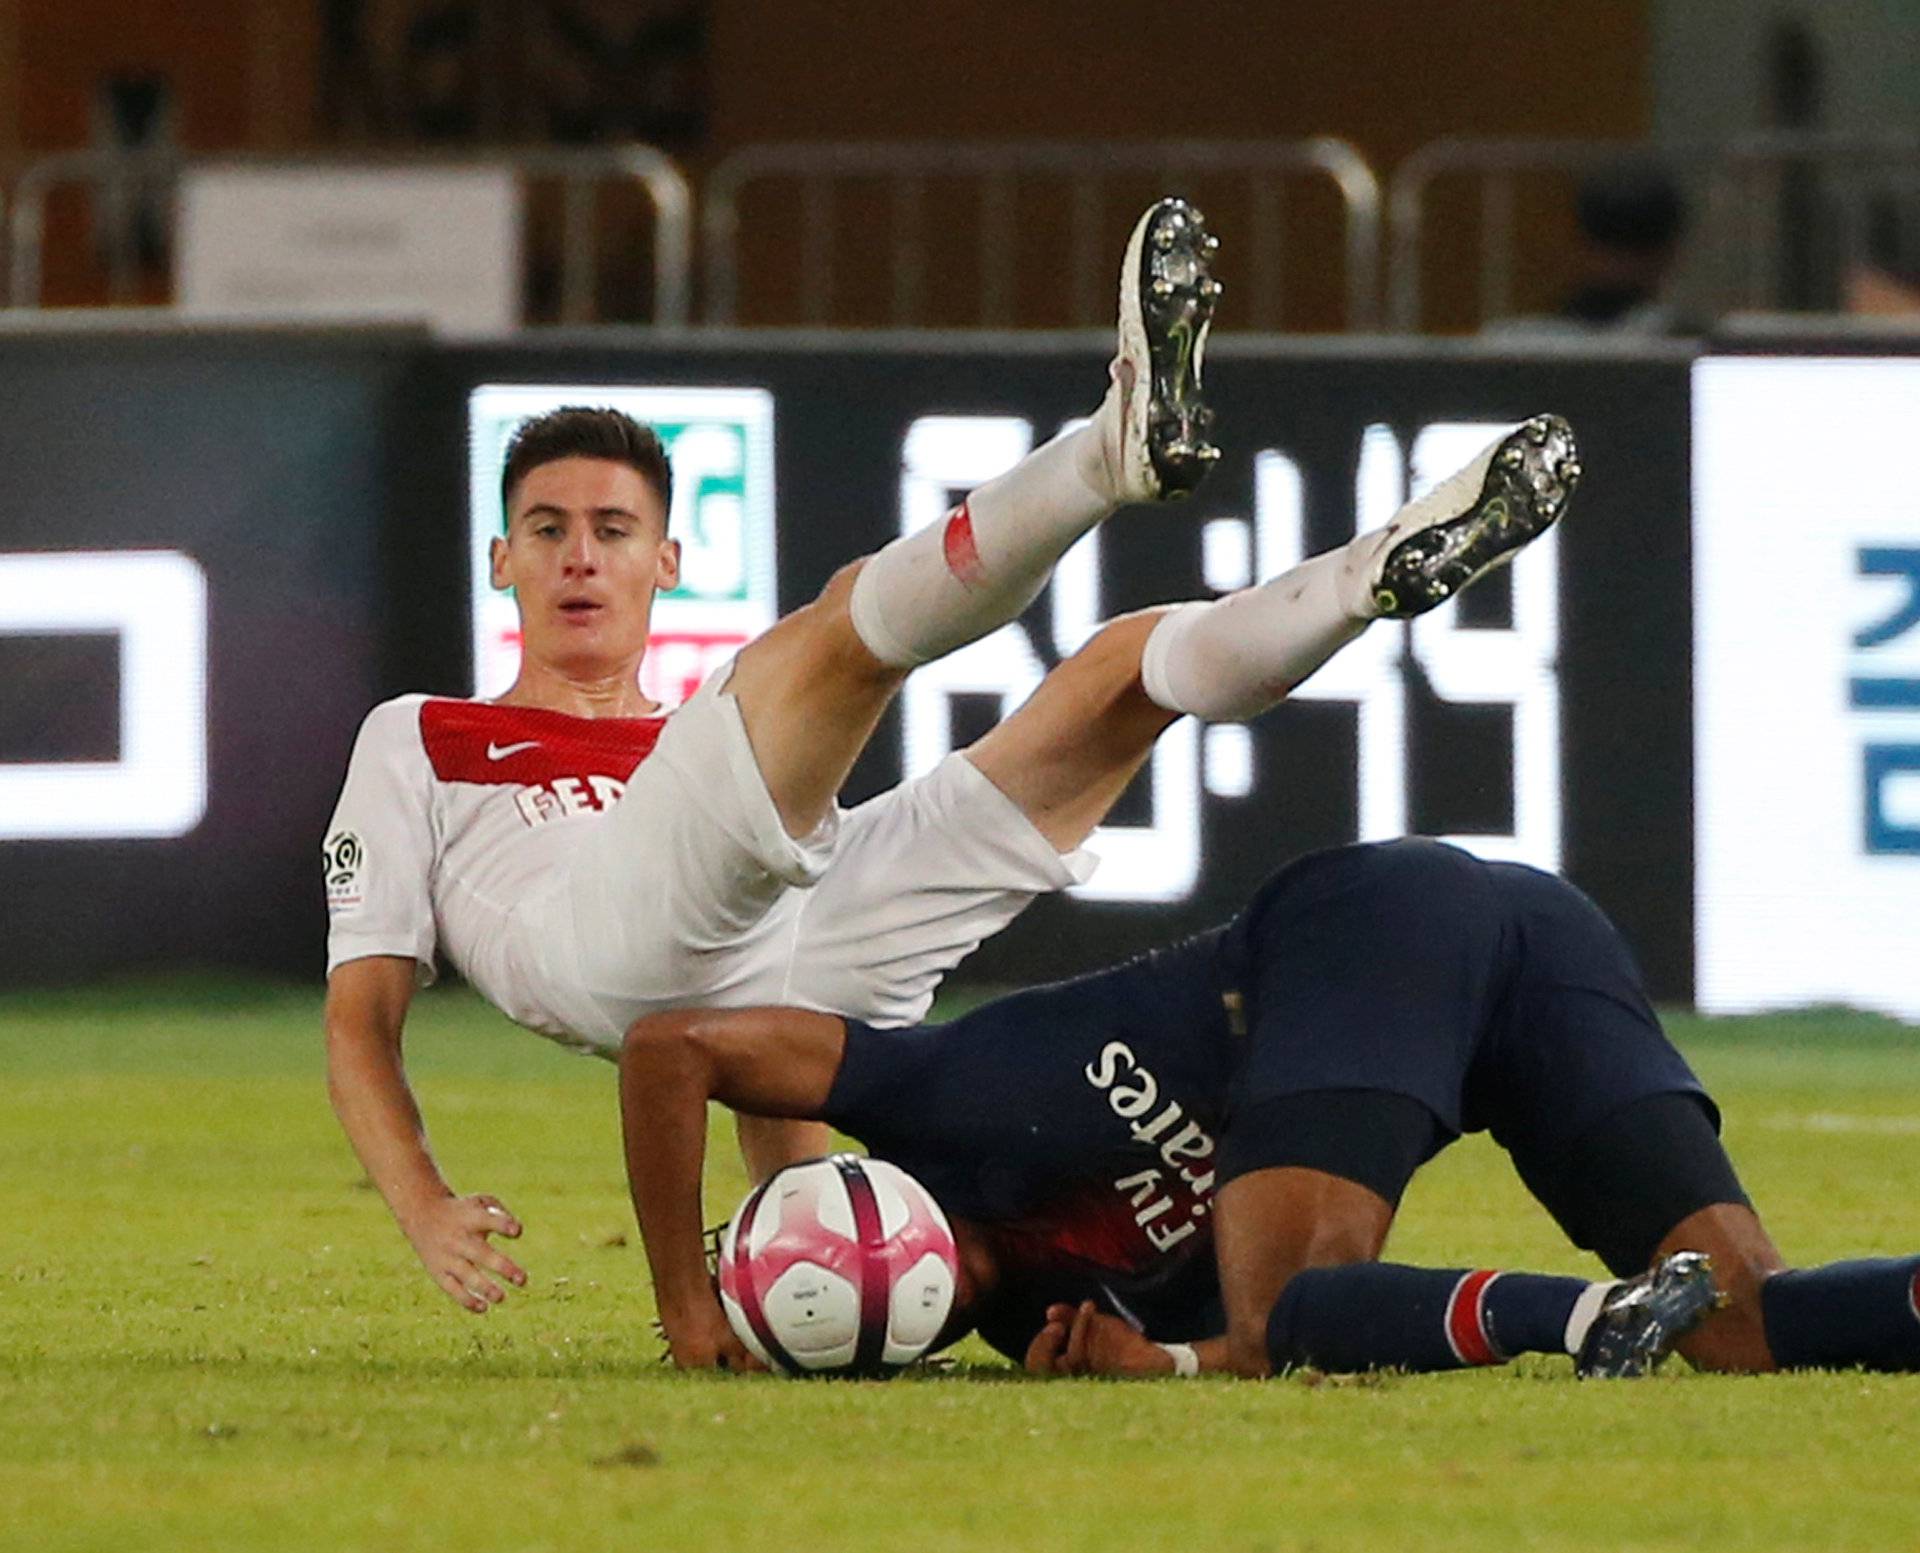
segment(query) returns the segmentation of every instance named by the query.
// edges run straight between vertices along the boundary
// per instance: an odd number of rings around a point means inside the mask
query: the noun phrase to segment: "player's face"
[[[948,1320],[929,1351],[937,1351],[957,1341],[973,1328],[977,1303],[999,1283],[998,1258],[990,1236],[970,1221],[949,1215],[949,1224],[954,1236],[956,1255],[955,1295]]]
[[[678,584],[680,546],[666,537],[667,513],[657,494],[638,472],[625,464],[597,458],[569,457],[538,466],[527,474],[511,496],[506,537],[493,542],[491,557],[493,586],[514,588],[526,656],[571,678],[598,679],[634,673],[645,649],[654,594]]]

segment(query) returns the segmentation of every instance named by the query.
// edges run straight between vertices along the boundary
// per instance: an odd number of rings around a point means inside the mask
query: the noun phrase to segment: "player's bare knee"
[[[622,1062],[643,1061],[674,1048],[688,1045],[695,1034],[699,1015],[698,1010],[668,1010],[642,1016],[629,1026],[622,1040]]]

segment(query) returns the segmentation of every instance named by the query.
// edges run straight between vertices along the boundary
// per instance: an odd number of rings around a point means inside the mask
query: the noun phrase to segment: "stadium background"
[[[1423,434],[1555,408],[1576,415],[1595,473],[1556,556],[1533,639],[1515,638],[1510,589],[1469,603],[1446,662],[1402,632],[1364,684],[1329,681],[1255,731],[1171,753],[1129,799],[1101,898],[1047,902],[970,970],[998,982],[1077,968],[1219,917],[1272,862],[1302,848],[1404,829],[1464,835],[1570,873],[1624,923],[1661,998],[1697,996],[1697,947],[1741,896],[1704,897],[1692,850],[1731,798],[1696,792],[1690,470],[1697,358],[1726,351],[1901,353],[1906,336],[1835,316],[1858,264],[1905,261],[1913,110],[1897,65],[1915,18],[1835,7],[1473,5],[1413,28],[1391,7],[1268,6],[1236,16],[1231,49],[1206,48],[1207,21],[1159,8],[342,3],[14,9],[0,38],[0,158],[12,157],[3,452],[15,486],[0,522],[0,555],[162,552],[190,557],[208,588],[205,694],[184,651],[162,669],[96,608],[21,607],[0,629],[12,689],[0,737],[9,873],[0,982],[37,985],[181,964],[310,976],[322,933],[311,856],[359,711],[402,688],[465,693],[477,683],[470,562],[472,394],[487,383],[742,387],[770,393],[777,558],[759,604],[789,608],[900,522],[911,432],[928,418],[1016,421],[1043,438],[1097,391],[1110,252],[1139,201],[1169,181],[1198,196],[1241,255],[1215,354],[1232,460],[1180,521],[1115,524],[1095,567],[1102,610],[1185,596],[1272,569],[1254,466],[1278,453],[1300,483],[1286,543],[1336,541],[1369,479],[1420,485]],[[231,321],[233,297],[197,304],[189,181],[233,153],[340,170],[332,199],[383,164],[451,155],[529,168],[556,144],[591,155],[647,132],[684,182],[702,239],[679,301],[662,273],[667,209],[614,182],[585,207],[531,173],[508,197],[523,253],[508,314],[569,328],[440,333],[392,320],[389,296],[362,319]],[[1529,329],[1580,276],[1571,192],[1583,170],[1626,156],[1661,158],[1698,206],[1671,289],[1703,327],[1689,339]],[[1915,775],[1899,634],[1869,665],[1896,688],[1852,722],[1822,713],[1817,739],[1860,743],[1865,778],[1812,796],[1853,816],[1813,889],[1864,960],[1881,954],[1888,910],[1914,900]],[[168,778],[205,815],[167,832],[88,796],[101,781],[144,782],[146,738],[182,696],[204,716],[204,771]],[[960,675],[937,706],[953,739],[977,730],[1074,637],[1042,601],[997,669]],[[1850,999],[1817,944],[1798,979],[1712,975],[1717,1009]],[[1845,633],[1892,599],[1899,569],[1813,598],[1810,638]],[[1369,202],[1284,158],[1312,137],[1335,137],[1375,186]],[[855,776],[857,797],[920,765],[894,717]],[[1912,525],[1874,516],[1853,540],[1904,556]],[[1792,844],[1794,815],[1741,819],[1763,846]],[[1859,1000],[1911,1014],[1920,996],[1879,978]],[[1509,669],[1446,666],[1513,642]],[[1877,878],[1870,906],[1846,898],[1862,866]],[[245,249],[245,219],[205,241]]]
[[[1795,1261],[1912,1253],[1920,898],[1920,523],[1905,459],[1920,407],[1920,108],[1920,0],[1514,0],[872,4],[871,0],[23,0],[0,8],[0,1100],[0,1549],[742,1547],[778,1536],[825,1547],[1626,1548],[1909,1546],[1918,1523],[1908,1379],[1852,1374],[1577,1389],[1551,1358],[1466,1376],[1021,1387],[966,1344],[957,1371],[880,1386],[776,1386],[658,1368],[605,1070],[525,1038],[457,987],[416,999],[407,1062],[448,1179],[512,1203],[533,1284],[476,1324],[422,1280],[327,1112],[320,1042],[320,839],[358,718],[384,694],[491,684],[510,645],[471,576],[502,422],[527,389],[633,394],[675,429],[705,592],[677,598],[664,675],[698,665],[702,642],[806,598],[833,568],[1091,405],[1105,357],[1110,268],[1133,211],[1168,187],[1193,194],[1223,233],[1228,293],[1211,353],[1228,458],[1186,511],[1123,516],[1014,630],[917,684],[854,776],[868,793],[992,716],[1104,610],[1235,585],[1380,514],[1497,422],[1552,407],[1581,429],[1587,483],[1558,537],[1418,631],[1377,630],[1255,731],[1175,735],[1115,819],[1105,895],[1044,902],[967,969],[977,984],[1059,974],[1210,920],[1293,850],[1410,827],[1562,867],[1624,924],[1684,1050],[1721,1101],[1741,1174]],[[1623,161],[1664,163],[1693,213],[1670,289],[1686,333],[1543,327],[1588,263],[1573,213],[1580,178]],[[1396,1258],[1591,1273],[1482,1138],[1422,1170],[1393,1233]],[[347,249],[386,222],[430,256],[415,300],[367,294],[243,209],[209,228],[198,204],[259,175],[305,174]],[[298,266],[309,312],[259,306],[269,265]],[[707,1206],[723,1215],[745,1184],[718,1130]],[[493,321],[433,321],[449,290]],[[590,203],[555,172],[588,168]]]

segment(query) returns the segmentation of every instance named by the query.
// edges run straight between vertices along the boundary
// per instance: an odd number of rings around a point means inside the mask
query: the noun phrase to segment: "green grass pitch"
[[[1899,1548],[1920,1540],[1920,1480],[1912,1461],[1920,1381],[1852,1374],[1726,1380],[1670,1368],[1646,1384],[1576,1385],[1564,1360],[1471,1374],[1353,1381],[1030,1382],[970,1346],[954,1371],[874,1384],[676,1375],[656,1364],[644,1270],[622,1191],[611,1070],[517,1033],[463,992],[424,995],[410,1037],[411,1066],[441,1161],[460,1190],[494,1190],[523,1218],[530,1287],[483,1320],[460,1313],[428,1284],[353,1161],[325,1103],[315,993],[176,985],[0,999],[0,1547],[26,1549],[516,1550],[1045,1548],[1107,1550]],[[1674,1025],[1723,1104],[1735,1158],[1789,1256],[1801,1261],[1920,1248],[1920,1032],[1854,1015]],[[1487,1143],[1460,1145],[1415,1181],[1389,1251],[1403,1260],[1585,1271]],[[722,1212],[743,1186],[729,1151],[711,1194]]]

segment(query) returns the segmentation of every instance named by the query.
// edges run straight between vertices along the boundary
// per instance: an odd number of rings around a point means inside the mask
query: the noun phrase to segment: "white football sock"
[[[1577,1299],[1566,1325],[1564,1343],[1566,1352],[1577,1357],[1593,1324],[1598,1317],[1606,1298],[1621,1285],[1622,1279],[1592,1282]]]
[[[1373,617],[1368,574],[1360,562],[1378,548],[1369,534],[1341,549],[1316,556],[1265,583],[1210,602],[1186,603],[1165,614],[1150,634],[1142,654],[1142,683],[1149,698],[1165,709],[1216,722],[1247,720],[1268,710],[1361,632]]]
[[[975,491],[940,523],[891,542],[867,560],[856,579],[849,604],[854,629],[868,649],[883,662],[904,669],[935,659],[1017,617],[1037,597],[1063,552],[1118,505],[1107,444],[1118,439],[1117,395],[1111,391],[1093,420],[1032,452],[1011,470]]]

